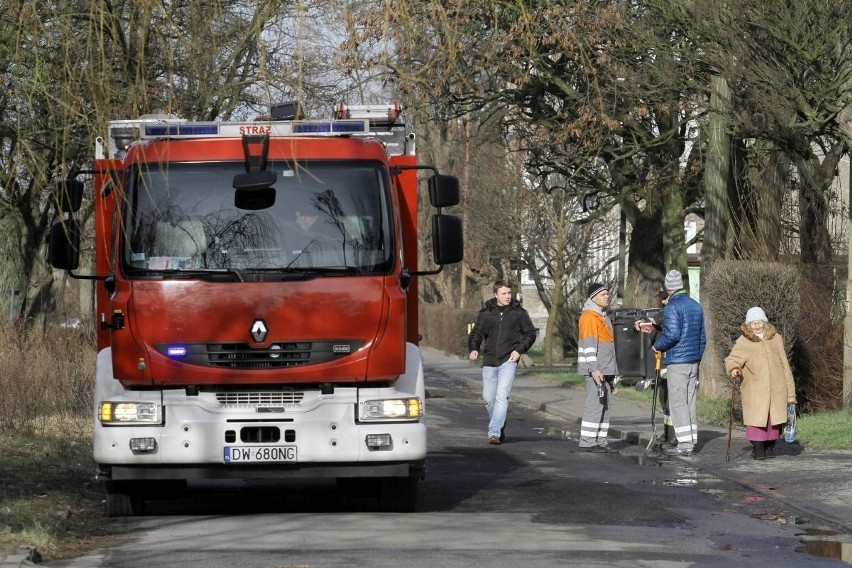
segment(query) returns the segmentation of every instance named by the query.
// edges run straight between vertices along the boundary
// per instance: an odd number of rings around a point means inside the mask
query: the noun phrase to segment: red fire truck
[[[278,105],[269,117],[247,123],[191,122],[165,115],[109,122],[106,137],[96,139],[96,158],[92,170],[75,171],[57,182],[57,217],[50,234],[50,263],[77,278],[96,279],[97,343],[93,451],[99,478],[105,480],[108,516],[143,515],[147,500],[173,495],[198,479],[336,478],[340,485],[369,492],[383,511],[415,511],[419,481],[425,475],[426,439],[424,376],[418,343],[417,278],[462,260],[462,228],[459,218],[441,210],[459,203],[458,179],[416,162],[413,133],[407,128],[397,105],[340,107],[332,120],[302,120],[297,105]],[[417,170],[432,170],[428,181],[434,266],[420,270],[417,252]],[[75,216],[87,194],[94,198],[94,274],[79,274],[82,226]],[[85,192],[87,178],[94,179],[92,194]]]

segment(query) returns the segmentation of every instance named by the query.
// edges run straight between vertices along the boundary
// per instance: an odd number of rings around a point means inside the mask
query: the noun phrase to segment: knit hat
[[[608,289],[607,286],[601,283],[593,283],[589,285],[587,292],[589,292],[587,296],[589,300],[602,291]]]
[[[753,307],[748,310],[746,315],[745,322],[747,324],[757,321],[768,322],[768,319],[763,309],[759,307]]]
[[[679,290],[683,288],[683,276],[678,270],[672,270],[666,274],[664,282],[664,286],[667,291],[673,292]]]

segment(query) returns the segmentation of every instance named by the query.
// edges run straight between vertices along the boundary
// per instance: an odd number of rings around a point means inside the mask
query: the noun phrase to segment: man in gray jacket
[[[508,407],[508,400],[520,357],[533,345],[537,332],[528,313],[512,295],[512,288],[509,283],[498,279],[493,286],[494,298],[487,301],[479,313],[475,324],[469,336],[470,361],[477,360],[482,348],[483,362],[483,397],[490,419],[488,429],[489,445],[500,445],[505,438],[504,428]]]

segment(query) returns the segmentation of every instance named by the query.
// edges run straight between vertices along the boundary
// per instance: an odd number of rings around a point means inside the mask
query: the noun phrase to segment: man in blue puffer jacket
[[[669,455],[690,456],[694,455],[698,432],[697,409],[697,393],[699,364],[705,348],[706,336],[702,309],[699,303],[692,299],[683,288],[683,277],[679,271],[671,270],[665,277],[664,286],[669,294],[669,300],[663,311],[662,330],[653,345],[654,351],[664,352],[663,363],[667,368],[670,412],[677,442],[677,446],[664,448]]]

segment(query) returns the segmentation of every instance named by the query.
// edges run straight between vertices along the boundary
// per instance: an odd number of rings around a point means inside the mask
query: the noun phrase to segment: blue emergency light
[[[168,355],[173,358],[182,358],[186,356],[187,352],[187,348],[184,346],[169,346],[167,350]]]
[[[340,120],[338,121],[294,121],[292,124],[292,134],[356,134],[369,132],[368,123],[363,120]]]

